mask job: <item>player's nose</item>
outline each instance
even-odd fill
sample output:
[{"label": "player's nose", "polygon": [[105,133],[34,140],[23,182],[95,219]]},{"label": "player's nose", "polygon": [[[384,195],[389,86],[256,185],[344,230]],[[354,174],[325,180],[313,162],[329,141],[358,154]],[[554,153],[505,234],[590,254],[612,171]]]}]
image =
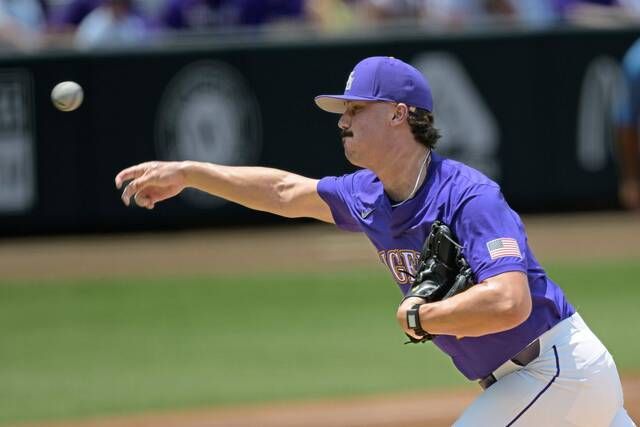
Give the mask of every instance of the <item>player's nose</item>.
[{"label": "player's nose", "polygon": [[345,113],[343,113],[340,117],[338,121],[338,127],[343,130],[344,130],[348,129],[350,125],[350,121],[348,115]]}]

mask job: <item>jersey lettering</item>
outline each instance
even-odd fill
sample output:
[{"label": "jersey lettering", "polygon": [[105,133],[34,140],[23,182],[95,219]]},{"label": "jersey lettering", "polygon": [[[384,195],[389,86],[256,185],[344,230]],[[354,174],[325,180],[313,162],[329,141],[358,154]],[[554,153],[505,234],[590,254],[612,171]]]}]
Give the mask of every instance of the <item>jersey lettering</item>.
[{"label": "jersey lettering", "polygon": [[407,249],[394,249],[390,250],[383,250],[378,252],[381,261],[391,272],[395,280],[399,284],[406,284],[412,281],[412,275],[415,275],[416,271],[416,264],[420,254],[416,251]]}]

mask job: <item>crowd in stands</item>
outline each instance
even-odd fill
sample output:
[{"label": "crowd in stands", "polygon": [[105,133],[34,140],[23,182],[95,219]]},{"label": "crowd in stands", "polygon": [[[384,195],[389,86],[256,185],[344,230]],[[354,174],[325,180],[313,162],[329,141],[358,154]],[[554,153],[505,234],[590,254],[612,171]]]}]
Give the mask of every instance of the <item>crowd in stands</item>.
[{"label": "crowd in stands", "polygon": [[159,34],[186,32],[215,32],[238,29],[251,29],[279,26],[299,26],[325,32],[342,32],[378,24],[399,23],[406,25],[418,25],[436,30],[453,30],[499,23],[545,26],[566,22],[586,23],[592,25],[640,22],[640,0],[0,0],[0,48],[34,49],[63,41],[80,48],[139,44]]}]

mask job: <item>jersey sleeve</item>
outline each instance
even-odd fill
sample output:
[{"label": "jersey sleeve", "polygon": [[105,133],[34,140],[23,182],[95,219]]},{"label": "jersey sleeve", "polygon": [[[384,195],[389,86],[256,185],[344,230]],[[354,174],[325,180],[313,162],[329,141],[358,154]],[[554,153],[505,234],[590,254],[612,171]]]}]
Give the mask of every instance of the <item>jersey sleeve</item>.
[{"label": "jersey sleeve", "polygon": [[331,176],[322,178],[318,183],[317,188],[318,193],[330,208],[336,225],[340,228],[344,230],[356,232],[362,231],[360,223],[357,219],[356,214],[355,201],[353,196],[355,181],[354,174],[337,177]]},{"label": "jersey sleeve", "polygon": [[527,272],[527,245],[524,227],[519,217],[508,205],[498,188],[488,187],[482,191],[465,198],[452,221],[452,228],[458,239],[464,248],[463,253],[476,277],[478,283],[489,278],[505,272],[516,271]]}]

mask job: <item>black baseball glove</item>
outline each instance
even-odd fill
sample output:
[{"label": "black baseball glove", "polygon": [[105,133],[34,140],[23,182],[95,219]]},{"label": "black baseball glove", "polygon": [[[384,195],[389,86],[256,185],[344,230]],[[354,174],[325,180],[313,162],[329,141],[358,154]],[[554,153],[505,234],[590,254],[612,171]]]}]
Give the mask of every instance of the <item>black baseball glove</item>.
[{"label": "black baseball glove", "polygon": [[[403,300],[413,297],[420,297],[427,303],[443,300],[464,291],[474,284],[472,271],[462,254],[462,247],[456,240],[449,227],[436,220],[432,225],[430,233],[424,245],[416,266],[416,274],[413,280],[411,288]],[[417,339],[407,334],[412,343],[424,342],[433,339],[432,335],[422,329],[418,314],[420,304],[415,304],[407,313],[408,326],[422,339]]]}]

